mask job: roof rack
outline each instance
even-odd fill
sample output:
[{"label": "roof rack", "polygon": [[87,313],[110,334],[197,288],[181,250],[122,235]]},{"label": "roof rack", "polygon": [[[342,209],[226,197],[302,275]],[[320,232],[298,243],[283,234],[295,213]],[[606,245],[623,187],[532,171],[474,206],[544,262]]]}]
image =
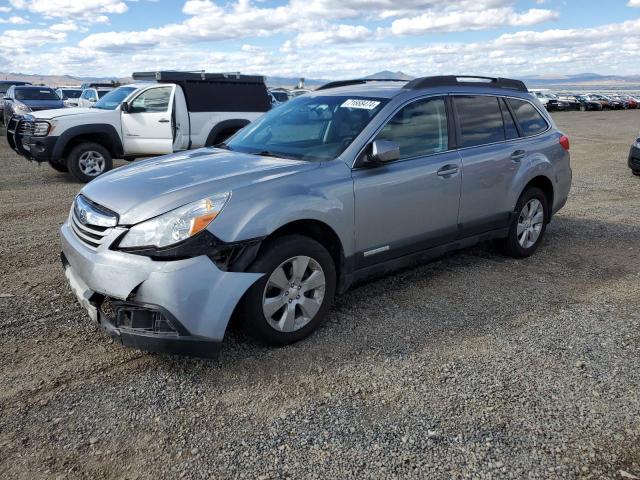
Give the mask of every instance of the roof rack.
[{"label": "roof rack", "polygon": [[462,75],[458,76],[452,75],[447,76],[437,76],[417,78],[407,83],[403,88],[413,90],[433,87],[452,86],[487,86],[493,88],[497,88],[528,92],[526,85],[522,81],[513,79]]},{"label": "roof rack", "polygon": [[403,82],[407,80],[389,79],[353,79],[351,80],[347,80],[333,81],[323,85],[316,89],[316,91],[329,89],[347,86],[354,85],[365,84],[371,82]]},{"label": "roof rack", "polygon": [[169,82],[192,81],[206,81],[229,82],[256,83],[264,83],[264,77],[255,75],[243,75],[238,72],[218,73],[207,73],[203,71],[158,71],[154,72],[134,72],[132,76],[133,80],[144,81]]}]

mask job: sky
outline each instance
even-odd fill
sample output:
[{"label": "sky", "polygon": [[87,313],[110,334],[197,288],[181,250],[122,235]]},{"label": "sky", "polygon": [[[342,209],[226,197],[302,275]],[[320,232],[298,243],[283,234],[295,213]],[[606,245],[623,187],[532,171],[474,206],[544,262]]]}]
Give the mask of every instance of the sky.
[{"label": "sky", "polygon": [[640,0],[226,0],[0,0],[0,72],[86,76],[129,76],[133,71],[166,69],[232,72],[319,79],[353,78],[383,70],[401,71],[413,75],[460,74],[522,77],[555,76],[588,72],[611,75],[640,74]]}]

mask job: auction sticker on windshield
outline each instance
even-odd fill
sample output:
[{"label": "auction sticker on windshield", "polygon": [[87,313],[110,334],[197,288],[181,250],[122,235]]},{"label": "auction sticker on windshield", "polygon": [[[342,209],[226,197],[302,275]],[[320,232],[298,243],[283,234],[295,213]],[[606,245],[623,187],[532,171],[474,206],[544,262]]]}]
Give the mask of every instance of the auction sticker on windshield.
[{"label": "auction sticker on windshield", "polygon": [[348,99],[340,106],[343,108],[353,108],[371,110],[375,109],[380,103],[379,101],[359,99]]}]

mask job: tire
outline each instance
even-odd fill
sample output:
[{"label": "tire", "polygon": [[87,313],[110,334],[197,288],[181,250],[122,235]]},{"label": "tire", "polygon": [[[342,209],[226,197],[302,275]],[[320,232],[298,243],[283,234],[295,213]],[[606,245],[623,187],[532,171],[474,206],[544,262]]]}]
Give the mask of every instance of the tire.
[{"label": "tire", "polygon": [[[335,296],[336,284],[336,271],[333,259],[327,250],[319,243],[307,237],[296,235],[291,235],[273,239],[262,246],[261,253],[247,271],[266,274],[246,292],[241,302],[239,321],[246,334],[270,345],[282,346],[296,342],[308,336],[324,322]],[[319,283],[323,278],[319,275],[324,275],[324,285],[306,292],[296,287],[303,286],[313,276]],[[301,271],[305,265],[304,258],[309,259],[301,281],[296,279],[292,259]],[[315,280],[306,285],[316,285]],[[267,311],[271,314],[268,320]],[[291,288],[293,282],[296,286]]]},{"label": "tire", "polygon": [[[79,144],[72,149],[67,159],[67,166],[72,177],[81,182],[86,183],[90,181],[113,168],[113,164],[111,156],[108,150],[100,144],[92,142],[85,142]],[[92,169],[91,165],[97,165]]]},{"label": "tire", "polygon": [[[515,210],[516,214],[512,220],[507,238],[502,240],[501,246],[504,253],[515,258],[525,258],[534,254],[540,245],[546,231],[546,227],[549,221],[548,215],[549,210],[546,196],[542,190],[534,187],[528,187],[521,195],[516,205]],[[525,237],[523,242],[522,234],[526,235],[526,231],[519,235],[519,225],[524,225],[526,230],[531,232],[531,236]],[[535,206],[535,217],[530,217],[528,214],[529,206]],[[536,238],[532,243],[532,236],[537,234]],[[538,213],[542,213],[541,222]],[[531,228],[527,227],[531,224]]]},{"label": "tire", "polygon": [[51,167],[52,168],[57,171],[63,173],[65,173],[69,171],[66,165],[57,161],[49,160],[48,162]]},{"label": "tire", "polygon": [[640,176],[640,170],[632,170],[633,175],[638,176]]}]

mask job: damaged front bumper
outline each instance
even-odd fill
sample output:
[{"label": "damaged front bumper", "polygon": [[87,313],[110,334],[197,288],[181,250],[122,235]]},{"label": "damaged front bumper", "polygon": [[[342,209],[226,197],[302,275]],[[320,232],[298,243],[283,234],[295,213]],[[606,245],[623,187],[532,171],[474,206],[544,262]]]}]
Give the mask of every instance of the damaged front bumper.
[{"label": "damaged front bumper", "polygon": [[90,248],[78,238],[66,222],[61,228],[62,260],[69,284],[90,317],[97,321],[113,337],[125,345],[153,351],[201,356],[215,355],[217,345],[221,342],[234,309],[244,294],[262,275],[254,273],[223,271],[206,255],[178,260],[160,261],[143,256],[110,249],[109,247],[123,232],[115,229],[107,240],[96,249]]}]

